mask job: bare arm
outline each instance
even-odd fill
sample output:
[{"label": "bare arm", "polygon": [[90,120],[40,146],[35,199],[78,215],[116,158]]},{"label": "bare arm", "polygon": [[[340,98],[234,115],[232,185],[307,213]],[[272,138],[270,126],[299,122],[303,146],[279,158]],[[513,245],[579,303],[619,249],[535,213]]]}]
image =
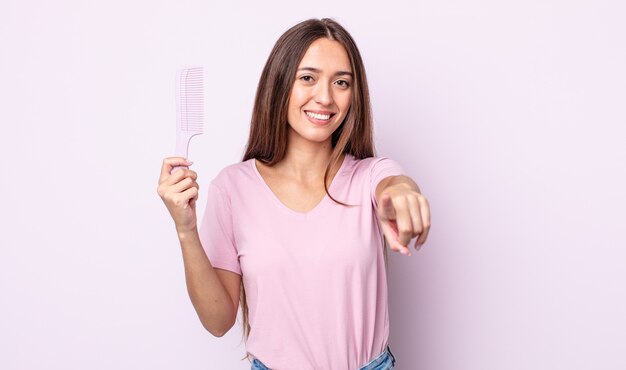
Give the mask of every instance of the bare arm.
[{"label": "bare arm", "polygon": [[238,308],[241,276],[233,272],[215,268],[211,264],[202,247],[197,229],[178,233],[183,255],[187,289],[193,305],[203,326],[214,336],[221,337],[231,329],[235,322]]},{"label": "bare arm", "polygon": [[204,327],[212,334],[219,337],[224,335],[235,323],[240,292],[241,276],[233,272],[221,269],[214,268],[207,257],[199,239],[195,203],[198,196],[199,185],[196,181],[198,173],[187,168],[172,170],[178,166],[186,167],[193,164],[182,157],[168,157],[163,160],[157,189],[157,193],[162,199],[175,223],[183,254],[187,289],[193,305]]}]

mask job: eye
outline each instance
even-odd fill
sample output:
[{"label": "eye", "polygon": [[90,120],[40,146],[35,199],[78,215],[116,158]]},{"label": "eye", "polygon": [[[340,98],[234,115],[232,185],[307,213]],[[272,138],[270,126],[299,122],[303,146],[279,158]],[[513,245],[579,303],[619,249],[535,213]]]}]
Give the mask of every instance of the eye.
[{"label": "eye", "polygon": [[347,88],[351,85],[350,84],[348,81],[344,80],[339,80],[335,82],[337,83],[337,84],[342,87]]},{"label": "eye", "polygon": [[300,77],[300,80],[302,80],[306,82],[311,82],[313,79],[313,77],[309,75],[305,75]]}]

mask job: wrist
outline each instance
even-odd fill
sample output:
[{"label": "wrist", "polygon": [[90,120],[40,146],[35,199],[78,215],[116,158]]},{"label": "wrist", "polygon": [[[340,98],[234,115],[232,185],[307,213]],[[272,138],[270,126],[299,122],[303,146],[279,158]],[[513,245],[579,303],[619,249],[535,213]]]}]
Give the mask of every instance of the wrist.
[{"label": "wrist", "polygon": [[177,227],[177,233],[178,237],[181,241],[192,238],[193,237],[198,235],[198,231],[196,226],[192,226],[194,227],[182,228]]}]

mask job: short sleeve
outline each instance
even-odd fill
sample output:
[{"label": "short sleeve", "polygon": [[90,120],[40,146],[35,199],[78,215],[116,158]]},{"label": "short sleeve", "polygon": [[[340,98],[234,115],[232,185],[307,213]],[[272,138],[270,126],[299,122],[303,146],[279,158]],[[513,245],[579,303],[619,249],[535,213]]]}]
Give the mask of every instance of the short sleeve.
[{"label": "short sleeve", "polygon": [[372,160],[371,171],[370,184],[372,204],[373,204],[375,209],[377,208],[376,193],[376,189],[378,184],[385,178],[390,176],[405,175],[405,173],[403,169],[398,162],[390,158],[384,157],[379,157]]},{"label": "short sleeve", "polygon": [[230,203],[222,190],[216,185],[211,182],[208,189],[208,197],[206,206],[199,230],[199,237],[204,250],[213,267],[224,269],[234,272],[241,275],[242,273],[237,251],[233,235],[233,227]]}]

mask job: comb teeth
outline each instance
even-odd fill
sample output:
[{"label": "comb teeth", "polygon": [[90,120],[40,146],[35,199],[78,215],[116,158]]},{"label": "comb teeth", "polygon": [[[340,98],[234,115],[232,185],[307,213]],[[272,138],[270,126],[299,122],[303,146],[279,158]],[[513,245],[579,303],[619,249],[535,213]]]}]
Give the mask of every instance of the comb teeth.
[{"label": "comb teeth", "polygon": [[199,133],[203,132],[204,101],[203,86],[203,67],[189,67],[178,70],[176,83],[177,85],[177,103],[178,113],[177,115],[179,127],[181,131]]}]

